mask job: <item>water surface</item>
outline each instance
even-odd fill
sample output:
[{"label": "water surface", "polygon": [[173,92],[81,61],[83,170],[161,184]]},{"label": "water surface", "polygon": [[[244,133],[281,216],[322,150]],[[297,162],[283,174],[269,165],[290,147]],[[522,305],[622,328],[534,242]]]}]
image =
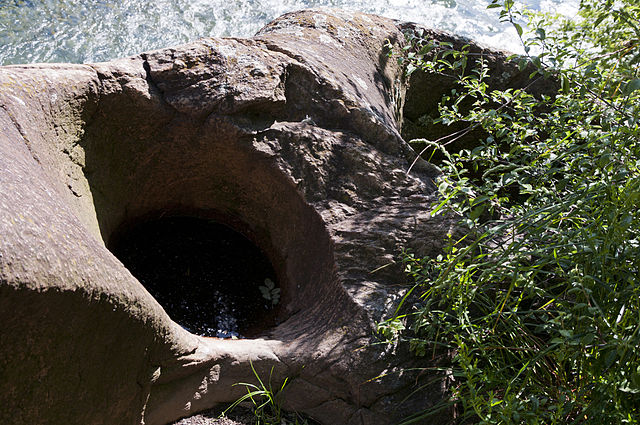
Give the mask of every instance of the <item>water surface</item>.
[{"label": "water surface", "polygon": [[[269,21],[286,12],[313,7],[336,7],[367,12],[407,21],[414,21],[428,26],[457,32],[496,47],[520,50],[515,33],[508,24],[500,24],[496,16],[496,9],[486,10],[490,0],[248,0],[114,0],[0,0],[0,64],[44,62],[68,62],[81,63],[103,61],[134,54],[144,51],[179,44],[208,36],[251,36]],[[563,12],[569,15],[573,14],[578,0],[526,0],[531,8]]]}]

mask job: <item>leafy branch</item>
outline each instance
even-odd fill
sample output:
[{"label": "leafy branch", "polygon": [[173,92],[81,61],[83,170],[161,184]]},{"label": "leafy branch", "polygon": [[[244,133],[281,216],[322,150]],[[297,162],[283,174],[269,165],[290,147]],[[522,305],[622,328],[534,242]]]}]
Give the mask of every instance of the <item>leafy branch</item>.
[{"label": "leafy branch", "polygon": [[[489,7],[501,9],[501,19],[514,25],[527,55],[511,58],[519,61],[521,71],[533,67],[529,84],[522,89],[489,89],[490,71],[481,57],[471,57],[467,46],[457,51],[451,45],[434,43],[417,36],[412,39],[414,55],[408,54],[408,72],[432,72],[455,80],[455,90],[443,97],[434,122],[441,125],[464,124],[462,129],[438,138],[421,140],[426,146],[418,156],[440,151],[442,176],[437,181],[440,198],[433,206],[432,215],[447,213],[459,217],[466,236],[453,237],[442,255],[421,259],[405,253],[405,271],[416,282],[412,292],[421,294],[418,304],[405,303],[379,329],[391,341],[407,340],[418,357],[442,348],[450,352],[455,380],[442,406],[457,405],[459,421],[493,424],[637,423],[640,419],[640,227],[640,45],[638,41],[640,8],[633,0],[608,1],[582,0],[579,19],[572,22],[517,9],[515,0],[494,0]],[[534,96],[527,90],[541,78],[553,78],[560,83],[557,91]],[[473,147],[452,151],[453,142],[477,129],[484,135]],[[411,422],[428,417],[429,411],[412,415]],[[528,28],[520,23],[524,17],[529,20]]]}]

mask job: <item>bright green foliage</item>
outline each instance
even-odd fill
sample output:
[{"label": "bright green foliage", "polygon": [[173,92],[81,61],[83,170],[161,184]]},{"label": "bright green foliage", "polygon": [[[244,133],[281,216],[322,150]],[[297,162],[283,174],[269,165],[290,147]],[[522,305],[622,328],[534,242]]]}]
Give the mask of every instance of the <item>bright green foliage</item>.
[{"label": "bright green foliage", "polygon": [[[456,77],[460,86],[441,102],[439,123],[467,123],[469,128],[482,127],[488,136],[471,149],[448,153],[442,142],[422,141],[444,155],[438,187],[441,197],[433,212],[459,215],[466,237],[451,236],[448,249],[439,258],[421,259],[405,255],[406,270],[415,280],[421,296],[404,332],[397,316],[380,325],[388,337],[411,335],[412,349],[420,356],[444,346],[453,355],[450,400],[457,404],[459,422],[490,424],[615,424],[640,422],[640,7],[635,0],[582,0],[579,20],[571,21],[516,10],[513,0],[494,0],[490,7],[501,7],[501,18],[514,24],[528,55],[512,59],[522,61],[522,69],[534,64],[532,79],[547,78],[558,82],[558,92],[535,97],[524,90],[490,90],[485,81],[489,72],[480,59],[472,65],[465,52],[453,52],[446,46],[436,46],[437,56],[426,62],[421,54],[412,55],[410,70],[444,73]],[[432,49],[427,40],[413,39],[418,51]],[[529,18],[529,33],[518,23]]]}]

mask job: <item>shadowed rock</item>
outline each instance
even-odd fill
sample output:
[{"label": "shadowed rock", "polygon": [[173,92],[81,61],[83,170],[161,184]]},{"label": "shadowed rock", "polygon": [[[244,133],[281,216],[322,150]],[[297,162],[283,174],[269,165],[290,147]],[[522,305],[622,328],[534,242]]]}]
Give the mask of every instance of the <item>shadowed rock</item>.
[{"label": "shadowed rock", "polygon": [[[437,252],[451,223],[429,218],[435,168],[420,160],[410,174],[406,172],[415,155],[400,136],[406,88],[396,57],[384,50],[387,39],[399,53],[405,40],[397,24],[389,19],[349,12],[307,11],[285,15],[266,26],[253,39],[213,38],[104,63],[83,65],[47,64],[0,67],[0,393],[0,421],[4,424],[163,424],[239,397],[244,390],[233,383],[253,381],[250,360],[264,379],[273,366],[275,383],[290,378],[283,407],[302,412],[325,424],[387,424],[441,400],[441,386],[437,383],[411,395],[419,373],[400,370],[412,364],[401,346],[396,354],[374,341],[374,323],[394,308],[407,287],[396,258],[404,247],[424,256]],[[253,339],[231,340],[194,336],[173,322],[158,303],[108,249],[112,236],[124,223],[167,214],[211,218],[231,226],[253,240],[271,258],[282,289],[279,324]]]}]

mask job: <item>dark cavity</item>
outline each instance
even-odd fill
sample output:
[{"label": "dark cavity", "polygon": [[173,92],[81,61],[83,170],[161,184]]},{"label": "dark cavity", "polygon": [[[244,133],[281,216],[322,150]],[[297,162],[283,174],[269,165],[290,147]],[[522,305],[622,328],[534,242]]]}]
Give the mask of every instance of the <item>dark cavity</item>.
[{"label": "dark cavity", "polygon": [[204,336],[226,338],[254,336],[274,325],[279,297],[276,276],[269,261],[262,251],[244,236],[228,227],[210,220],[186,217],[169,217],[146,222],[130,228],[116,237],[111,249],[114,254],[157,300],[173,320],[192,333]]}]

